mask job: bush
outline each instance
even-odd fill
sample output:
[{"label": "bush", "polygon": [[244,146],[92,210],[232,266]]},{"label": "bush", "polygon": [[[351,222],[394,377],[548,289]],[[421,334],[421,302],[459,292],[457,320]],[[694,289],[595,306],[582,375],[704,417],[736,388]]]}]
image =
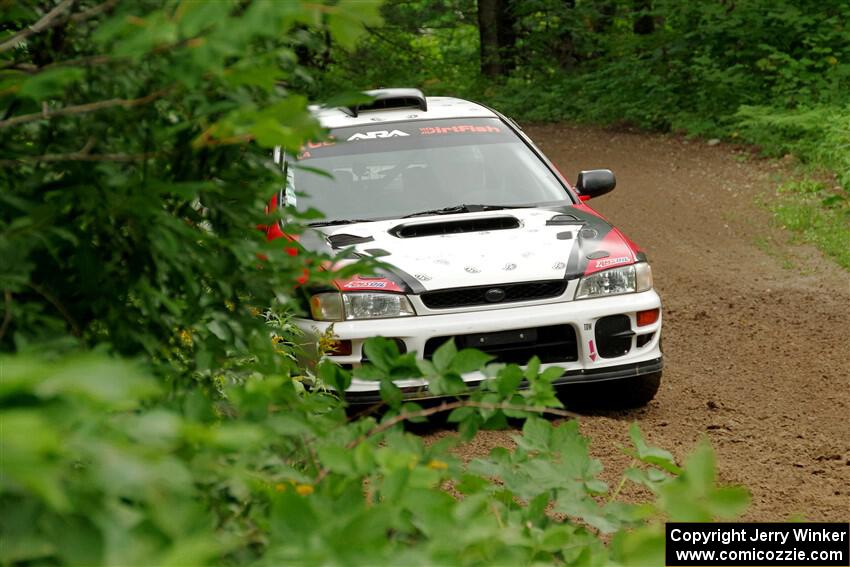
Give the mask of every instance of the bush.
[{"label": "bush", "polygon": [[[614,491],[598,478],[603,466],[588,455],[588,440],[579,434],[576,421],[550,422],[536,416],[557,403],[551,392],[552,371],[537,372],[539,361],[523,370],[514,365],[484,367],[488,357],[475,351],[455,351],[449,342],[430,363],[413,364],[393,350],[394,342],[374,339],[366,346],[381,364],[368,370],[389,384],[390,371],[429,374],[432,387],[452,388],[462,371],[482,369],[492,378],[466,399],[427,409],[386,396],[390,410],[382,417],[348,421],[341,402],[329,393],[306,391],[289,377],[252,375],[240,386],[229,385],[220,399],[210,399],[197,391],[165,397],[159,382],[137,366],[95,354],[47,362],[19,355],[0,359],[5,375],[0,397],[4,457],[1,464],[0,563],[50,562],[56,564],[245,564],[516,563],[663,564],[664,520],[705,521],[736,516],[747,505],[746,490],[715,486],[713,451],[703,443],[680,467],[668,452],[648,445],[635,424],[631,430],[633,462]],[[481,427],[503,425],[508,417],[525,421],[515,450],[499,448],[465,468],[451,453],[453,437],[426,447],[417,435],[404,432],[402,424],[450,408],[464,439]],[[653,499],[635,503],[620,498],[624,482],[647,488]],[[328,382],[343,383],[350,378],[345,370],[327,365],[319,371]],[[523,378],[530,388],[517,394],[516,387]]]}]

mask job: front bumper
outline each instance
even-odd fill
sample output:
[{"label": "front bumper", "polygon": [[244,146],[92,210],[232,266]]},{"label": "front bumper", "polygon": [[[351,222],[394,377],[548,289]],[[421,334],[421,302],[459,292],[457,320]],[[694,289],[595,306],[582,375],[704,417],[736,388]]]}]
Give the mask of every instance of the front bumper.
[{"label": "front bumper", "polygon": [[[408,352],[415,351],[420,359],[430,338],[479,334],[565,325],[569,325],[575,332],[575,359],[542,364],[540,370],[557,365],[565,370],[558,384],[620,379],[659,371],[661,367],[660,335],[662,320],[661,313],[653,324],[637,326],[636,312],[661,308],[660,298],[654,290],[644,292],[592,299],[535,305],[502,306],[498,309],[385,319],[349,321],[330,323],[297,318],[296,324],[312,339],[327,333],[332,324],[332,334],[336,339],[352,341],[352,354],[344,356],[328,356],[332,360],[345,366],[355,367],[360,365],[363,358],[362,347],[366,339],[376,336],[398,339],[403,342]],[[633,335],[627,352],[614,356],[601,356],[597,344],[596,325],[600,319],[617,315],[628,317]],[[354,378],[346,394],[347,399],[365,401],[377,396],[380,383]],[[419,377],[395,382],[409,398],[427,397],[427,382]],[[464,382],[475,384],[486,378],[479,371],[463,375]]]}]

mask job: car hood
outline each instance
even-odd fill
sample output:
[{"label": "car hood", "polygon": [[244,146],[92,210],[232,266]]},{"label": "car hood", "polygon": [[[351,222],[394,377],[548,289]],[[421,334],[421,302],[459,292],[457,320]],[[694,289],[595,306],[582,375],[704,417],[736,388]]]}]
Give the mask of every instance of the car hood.
[{"label": "car hood", "polygon": [[519,282],[571,279],[610,267],[630,264],[640,259],[637,247],[585,204],[553,208],[527,208],[376,221],[318,228],[314,237],[301,239],[306,246],[310,241],[337,252],[350,247],[357,255],[374,257],[390,266],[379,278],[355,278],[337,283],[342,290],[379,289],[417,293],[438,289],[505,284]]}]

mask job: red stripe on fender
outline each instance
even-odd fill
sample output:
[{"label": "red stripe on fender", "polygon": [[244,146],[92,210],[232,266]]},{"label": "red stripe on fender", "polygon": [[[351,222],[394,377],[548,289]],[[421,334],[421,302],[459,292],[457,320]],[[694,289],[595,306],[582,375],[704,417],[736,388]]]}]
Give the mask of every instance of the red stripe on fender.
[{"label": "red stripe on fender", "polygon": [[594,209],[588,205],[584,202],[580,202],[571,206],[577,209],[592,214],[608,222],[606,218]]},{"label": "red stripe on fender", "polygon": [[631,249],[636,254],[644,251],[639,245],[629,238],[618,229],[613,229],[616,230]]},{"label": "red stripe on fender", "polygon": [[616,229],[612,229],[597,245],[597,250],[609,252],[607,257],[589,260],[584,274],[586,276],[606,269],[633,264],[636,260],[636,254],[620,231]]}]

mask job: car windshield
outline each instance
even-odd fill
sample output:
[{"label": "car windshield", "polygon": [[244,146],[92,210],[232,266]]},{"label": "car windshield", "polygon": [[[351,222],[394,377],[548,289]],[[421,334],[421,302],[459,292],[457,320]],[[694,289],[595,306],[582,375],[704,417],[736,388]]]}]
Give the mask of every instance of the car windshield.
[{"label": "car windshield", "polygon": [[[518,136],[496,118],[469,118],[366,125],[333,129],[330,141],[307,144],[298,158],[297,167],[289,168],[286,201],[301,211],[314,208],[322,212],[328,220],[396,218],[432,210],[458,208],[455,212],[463,212],[461,205],[525,206],[570,200],[566,190],[547,167]],[[469,210],[481,209],[470,206]]]}]

